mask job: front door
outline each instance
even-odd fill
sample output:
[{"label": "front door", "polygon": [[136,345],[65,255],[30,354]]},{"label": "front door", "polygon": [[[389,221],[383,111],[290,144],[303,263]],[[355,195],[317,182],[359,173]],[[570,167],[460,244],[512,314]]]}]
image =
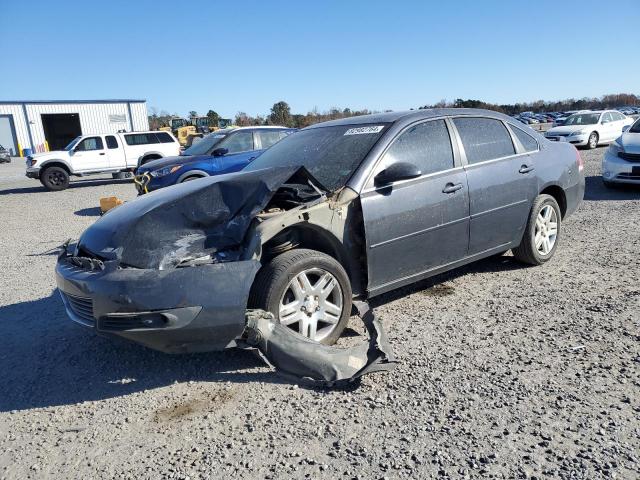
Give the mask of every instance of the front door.
[{"label": "front door", "polygon": [[467,163],[466,169],[470,199],[470,232],[469,255],[479,254],[494,249],[503,247],[507,250],[512,243],[521,237],[537,188],[537,180],[533,158],[529,153],[517,154],[511,135],[501,120],[487,118],[460,117],[452,119],[460,138]]},{"label": "front door", "polygon": [[86,171],[93,171],[108,168],[108,161],[104,147],[102,137],[98,136],[87,137],[82,140],[75,146],[72,157],[72,161],[74,170],[79,172]]},{"label": "front door", "polygon": [[[374,170],[373,175],[361,195],[365,229],[368,267],[368,288],[371,293],[381,292],[415,280],[427,272],[465,257],[468,248],[469,202],[467,182],[464,170],[455,164],[452,146],[448,129],[444,120],[438,119],[411,125],[393,141]],[[412,163],[421,171],[421,175],[416,178],[394,182],[389,185],[376,185],[374,177],[391,165],[400,162]]]}]

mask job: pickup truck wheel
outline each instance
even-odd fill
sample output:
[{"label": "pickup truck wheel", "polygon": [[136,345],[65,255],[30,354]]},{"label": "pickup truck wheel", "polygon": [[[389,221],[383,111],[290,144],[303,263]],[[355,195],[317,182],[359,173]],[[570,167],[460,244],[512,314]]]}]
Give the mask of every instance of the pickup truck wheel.
[{"label": "pickup truck wheel", "polygon": [[332,257],[317,251],[305,249],[294,249],[276,256],[259,271],[252,289],[250,305],[273,313],[277,321],[308,338],[330,346],[336,342],[347,325],[351,313],[352,293],[350,282],[344,268]]},{"label": "pickup truck wheel", "polygon": [[534,201],[524,234],[520,245],[512,250],[515,258],[521,262],[536,265],[540,265],[550,260],[555,252],[560,238],[561,228],[561,213],[558,204],[551,195],[541,194]]},{"label": "pickup truck wheel", "polygon": [[56,166],[52,166],[44,169],[40,176],[40,181],[47,190],[54,191],[59,191],[68,188],[69,184],[69,175],[65,169]]}]

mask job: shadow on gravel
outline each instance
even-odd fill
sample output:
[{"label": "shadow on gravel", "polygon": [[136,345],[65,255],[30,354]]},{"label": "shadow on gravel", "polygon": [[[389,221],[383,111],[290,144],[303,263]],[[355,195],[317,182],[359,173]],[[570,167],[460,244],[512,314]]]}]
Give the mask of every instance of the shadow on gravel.
[{"label": "shadow on gravel", "polygon": [[518,262],[511,256],[494,256],[435,276],[416,283],[381,295],[370,300],[370,304],[372,308],[388,303],[411,294],[420,292],[425,295],[433,297],[443,297],[455,294],[455,289],[451,286],[442,284],[445,282],[472,273],[487,273],[503,271],[526,269],[531,267]]},{"label": "shadow on gravel", "polygon": [[90,208],[86,208],[75,211],[74,214],[78,216],[99,216],[101,215],[101,211],[99,207],[88,207]]},{"label": "shadow on gravel", "polygon": [[596,201],[615,200],[615,201],[640,199],[640,186],[634,185],[619,184],[612,188],[605,187],[600,175],[590,176],[585,178],[586,187],[585,188],[584,200]]},{"label": "shadow on gravel", "polygon": [[67,317],[56,290],[50,296],[39,300],[0,307],[0,336],[3,345],[0,351],[0,377],[2,381],[2,392],[0,396],[0,411],[6,411],[48,407],[116,397],[181,382],[195,381],[244,383],[251,382],[288,383],[270,371],[246,372],[265,365],[253,352],[234,349],[223,352],[186,355],[168,355],[117,339],[99,337],[90,330],[72,323]]},{"label": "shadow on gravel", "polygon": [[[89,187],[110,184],[119,184],[134,183],[129,179],[118,180],[114,179],[105,179],[97,180],[75,180],[70,182],[68,189]],[[59,192],[48,192],[43,186],[37,185],[39,186],[16,188],[0,190],[0,195],[20,194],[39,193],[57,194]]]}]

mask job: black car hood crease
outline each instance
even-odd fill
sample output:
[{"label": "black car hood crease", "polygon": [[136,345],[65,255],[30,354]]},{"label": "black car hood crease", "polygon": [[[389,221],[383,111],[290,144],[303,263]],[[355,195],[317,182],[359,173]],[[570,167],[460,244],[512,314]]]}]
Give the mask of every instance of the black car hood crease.
[{"label": "black car hood crease", "polygon": [[278,189],[289,180],[303,176],[319,185],[303,167],[292,166],[241,172],[205,178],[162,189],[140,197],[108,212],[83,233],[78,244],[80,249],[107,260],[119,260],[121,265],[147,269],[162,269],[175,267],[182,259],[201,256],[214,252],[240,246],[253,219],[268,203]]}]

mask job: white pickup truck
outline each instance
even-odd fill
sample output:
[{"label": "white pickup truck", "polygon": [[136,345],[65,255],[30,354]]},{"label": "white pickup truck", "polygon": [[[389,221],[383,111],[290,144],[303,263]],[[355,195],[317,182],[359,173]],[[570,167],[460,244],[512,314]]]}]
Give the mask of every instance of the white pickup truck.
[{"label": "white pickup truck", "polygon": [[115,179],[123,175],[128,176],[140,165],[151,160],[172,156],[178,156],[180,152],[180,144],[170,132],[161,131],[87,135],[77,137],[63,150],[30,155],[26,161],[26,176],[40,181],[47,190],[65,190],[69,185],[70,175],[79,176],[104,173],[112,173]]}]

